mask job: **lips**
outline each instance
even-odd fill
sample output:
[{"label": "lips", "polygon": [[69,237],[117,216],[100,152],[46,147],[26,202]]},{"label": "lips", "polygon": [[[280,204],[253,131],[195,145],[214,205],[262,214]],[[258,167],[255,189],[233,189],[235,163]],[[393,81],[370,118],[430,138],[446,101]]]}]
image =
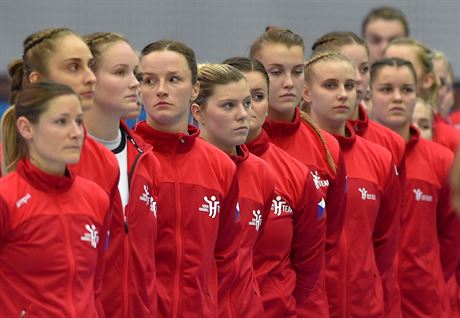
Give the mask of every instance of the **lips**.
[{"label": "lips", "polygon": [[292,93],[287,93],[279,96],[281,97],[279,98],[296,98],[296,95]]},{"label": "lips", "polygon": [[240,127],[239,127],[235,129],[234,130],[234,131],[241,132],[249,130],[249,127],[247,126],[242,126]]},{"label": "lips", "polygon": [[94,94],[94,91],[90,90],[91,91],[87,91],[80,93],[80,96],[87,98],[93,98]]},{"label": "lips", "polygon": [[165,101],[160,101],[156,103],[155,106],[166,106],[173,105]]}]

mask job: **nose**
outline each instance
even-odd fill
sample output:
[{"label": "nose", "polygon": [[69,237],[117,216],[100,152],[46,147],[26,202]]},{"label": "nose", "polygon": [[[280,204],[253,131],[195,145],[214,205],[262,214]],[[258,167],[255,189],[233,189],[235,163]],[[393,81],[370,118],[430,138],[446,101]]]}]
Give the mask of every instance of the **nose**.
[{"label": "nose", "polygon": [[164,80],[159,80],[157,92],[157,96],[160,97],[167,96],[168,93],[167,92],[166,84]]},{"label": "nose", "polygon": [[84,135],[84,130],[83,126],[80,122],[74,121],[72,126],[71,128],[70,135],[72,139],[75,139],[82,140]]},{"label": "nose", "polygon": [[402,101],[402,97],[401,93],[399,89],[395,89],[394,92],[393,97],[394,101],[398,101],[398,102]]},{"label": "nose", "polygon": [[86,67],[84,77],[84,81],[85,85],[92,85],[96,83],[96,77],[94,73],[91,69],[92,68]]},{"label": "nose", "polygon": [[294,83],[292,77],[292,76],[288,71],[284,77],[284,79],[283,84],[285,88],[292,88],[294,87]]},{"label": "nose", "polygon": [[338,99],[342,101],[346,101],[348,98],[347,90],[346,89],[344,85],[342,85],[339,87],[338,98]]},{"label": "nose", "polygon": [[237,120],[240,121],[246,121],[248,118],[249,114],[251,110],[251,108],[247,108],[242,104],[240,104],[237,110],[236,117]]},{"label": "nose", "polygon": [[136,88],[136,89],[140,87],[140,84],[135,74],[133,72],[130,79],[130,88]]}]

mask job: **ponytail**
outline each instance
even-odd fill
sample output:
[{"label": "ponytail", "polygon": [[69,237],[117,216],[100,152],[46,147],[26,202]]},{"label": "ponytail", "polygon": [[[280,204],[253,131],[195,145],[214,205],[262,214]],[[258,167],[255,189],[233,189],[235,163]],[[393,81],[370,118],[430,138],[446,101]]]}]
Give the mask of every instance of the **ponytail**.
[{"label": "ponytail", "polygon": [[14,105],[16,101],[17,95],[24,85],[25,78],[24,69],[24,63],[22,59],[17,59],[13,61],[8,65],[8,72],[10,79],[10,105]]},{"label": "ponytail", "polygon": [[22,157],[26,155],[27,149],[24,139],[18,135],[16,124],[15,106],[10,106],[3,115],[1,120],[2,136],[1,140],[2,144],[1,173],[3,177],[10,172],[14,171],[18,162]]},{"label": "ponytail", "polygon": [[323,135],[316,125],[312,122],[311,118],[306,112],[302,111],[300,111],[300,116],[303,122],[311,127],[315,132],[321,141],[324,148],[328,164],[331,170],[336,174],[336,166],[333,159]]}]

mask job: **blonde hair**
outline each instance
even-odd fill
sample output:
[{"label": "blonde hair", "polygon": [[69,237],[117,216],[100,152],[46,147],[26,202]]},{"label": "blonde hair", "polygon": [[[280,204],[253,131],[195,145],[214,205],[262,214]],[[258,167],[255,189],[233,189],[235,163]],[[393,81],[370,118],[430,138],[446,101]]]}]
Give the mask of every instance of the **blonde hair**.
[{"label": "blonde hair", "polygon": [[119,42],[124,42],[129,44],[128,40],[120,34],[112,32],[96,32],[85,36],[84,35],[83,39],[90,49],[93,56],[95,60],[94,66],[94,70],[97,70],[101,61],[102,53],[106,49],[112,44]]},{"label": "blonde hair", "polygon": [[406,37],[407,38],[398,38],[393,40],[388,46],[385,51],[391,46],[402,45],[410,46],[414,48],[417,59],[422,66],[424,74],[422,75],[432,74],[434,78],[433,83],[430,88],[422,91],[422,83],[419,83],[419,95],[431,105],[436,105],[437,95],[439,88],[440,84],[438,81],[434,71],[433,60],[434,56],[433,51],[426,46],[422,43],[415,39]]},{"label": "blonde hair", "polygon": [[344,46],[354,44],[362,46],[366,49],[367,54],[369,54],[368,48],[365,42],[358,36],[355,33],[346,31],[337,31],[331,32],[325,34],[316,40],[312,47],[312,52],[314,53],[326,51],[337,51]]},{"label": "blonde hair", "polygon": [[304,68],[304,74],[305,80],[306,82],[310,82],[312,80],[313,66],[319,62],[328,61],[341,61],[345,62],[349,64],[353,67],[353,64],[349,61],[350,60],[340,53],[335,51],[322,51],[318,52],[314,52],[306,62],[305,61]]},{"label": "blonde hair", "polygon": [[194,102],[201,107],[205,107],[207,102],[208,98],[213,95],[215,86],[218,85],[225,85],[231,83],[238,82],[241,80],[245,80],[244,74],[234,67],[227,64],[202,64],[198,66],[198,80],[200,84],[200,88],[199,93],[197,97]]},{"label": "blonde hair", "polygon": [[453,192],[452,198],[452,202],[453,206],[456,211],[456,212],[460,214],[460,149],[459,149],[456,154],[453,165],[452,166],[450,177],[450,182]]},{"label": "blonde hair", "polygon": [[17,97],[16,104],[8,108],[1,118],[2,138],[2,176],[10,172],[14,171],[19,160],[28,154],[28,147],[26,142],[23,137],[19,134],[16,124],[18,118],[24,117],[34,124],[38,123],[40,116],[47,111],[50,101],[57,97],[65,95],[73,95],[77,96],[71,88],[65,85],[48,82],[38,82],[27,86],[21,90]]}]

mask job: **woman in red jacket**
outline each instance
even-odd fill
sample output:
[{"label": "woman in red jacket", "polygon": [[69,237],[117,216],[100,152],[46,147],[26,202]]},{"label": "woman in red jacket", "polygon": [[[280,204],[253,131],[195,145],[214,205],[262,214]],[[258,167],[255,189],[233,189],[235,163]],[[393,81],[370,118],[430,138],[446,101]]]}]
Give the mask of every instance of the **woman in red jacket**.
[{"label": "woman in red jacket", "polygon": [[129,129],[121,118],[138,110],[138,96],[140,85],[136,77],[135,70],[139,63],[137,55],[124,37],[116,33],[100,32],[86,36],[85,41],[94,56],[93,70],[97,80],[93,107],[85,113],[84,121],[90,137],[102,144],[116,155],[121,172],[118,187],[120,199],[116,201],[110,228],[111,242],[106,255],[107,266],[105,268],[101,298],[105,313],[109,317],[134,317],[139,318],[156,316],[157,312],[156,304],[157,300],[155,285],[155,256],[157,201],[157,176],[160,171],[159,163],[152,151],[152,146],[146,143]]},{"label": "woman in red jacket", "polygon": [[161,165],[161,172],[159,176],[158,239],[156,249],[157,288],[159,317],[217,317],[220,308],[230,309],[230,292],[237,273],[235,262],[239,245],[240,229],[239,217],[236,205],[238,198],[238,184],[235,165],[225,153],[199,138],[199,129],[187,125],[191,102],[198,96],[197,68],[194,51],[182,43],[168,40],[163,40],[147,45],[141,52],[141,64],[144,74],[141,86],[147,119],[136,126],[135,132],[151,145]]},{"label": "woman in red jacket", "polygon": [[268,110],[268,95],[269,77],[263,65],[259,61],[241,57],[233,57],[223,62],[242,71],[249,85],[252,101],[252,114],[249,124],[249,132],[245,143],[251,153],[266,161],[275,177],[275,194],[268,219],[264,227],[264,233],[259,239],[254,252],[254,271],[261,293],[264,306],[265,317],[301,317],[296,312],[296,303],[302,303],[311,293],[317,284],[324,254],[325,237],[324,206],[325,202],[320,191],[316,189],[309,169],[277,146],[269,142],[268,136],[262,127]]},{"label": "woman in red jacket", "polygon": [[253,253],[256,242],[262,237],[272,204],[274,185],[274,178],[271,170],[264,161],[249,153],[248,149],[244,145],[249,129],[249,124],[251,113],[251,96],[248,85],[243,74],[231,66],[224,64],[204,64],[199,67],[198,78],[200,85],[200,92],[192,106],[192,114],[199,124],[201,132],[200,137],[227,153],[237,166],[237,172],[240,194],[238,200],[238,207],[241,219],[242,231],[238,256],[239,276],[232,287],[231,296],[231,312],[221,311],[220,317],[264,317],[264,311],[262,300],[254,275],[253,264]]},{"label": "woman in red jacket", "polygon": [[[91,108],[93,104],[94,91],[96,79],[92,71],[93,57],[88,47],[79,35],[65,28],[55,28],[42,30],[29,35],[24,41],[22,58],[10,63],[8,70],[11,78],[11,104],[15,103],[16,96],[21,89],[29,84],[45,80],[67,85],[73,89],[81,100],[82,108],[84,112]],[[79,162],[68,167],[75,174],[95,182],[111,197],[110,202],[114,201],[117,194],[117,188],[119,173],[118,163],[114,155],[107,149],[90,138],[86,138],[86,131]]]},{"label": "woman in red jacket", "polygon": [[366,92],[368,91],[370,66],[369,65],[369,54],[368,49],[364,41],[354,33],[341,31],[327,33],[316,40],[312,47],[312,52],[317,53],[325,51],[335,51],[342,54],[350,60],[355,67],[356,87],[356,105],[349,120],[353,127],[356,134],[389,150],[392,154],[394,160],[401,172],[403,171],[403,166],[402,159],[404,155],[405,144],[403,139],[397,134],[390,129],[374,121],[369,119],[367,110],[364,106],[363,102]]},{"label": "woman in red jacket", "polygon": [[0,307],[0,317],[104,317],[97,304],[95,295],[96,271],[104,240],[99,236],[104,236],[103,226],[109,207],[109,200],[103,190],[94,183],[73,174],[67,166],[78,162],[83,141],[82,107],[77,94],[68,86],[43,82],[27,86],[17,97],[15,105],[6,112],[2,120],[4,165],[11,172],[0,180],[0,284],[1,288]]},{"label": "woman in red jacket", "polygon": [[347,201],[344,226],[339,243],[339,252],[326,267],[326,280],[331,317],[399,317],[398,310],[390,306],[399,306],[399,301],[388,303],[388,298],[399,300],[394,258],[396,254],[399,232],[399,183],[391,153],[387,150],[356,135],[351,125],[347,123],[356,105],[356,91],[355,70],[352,63],[344,56],[336,52],[321,52],[313,55],[305,64],[305,77],[306,81],[304,98],[310,107],[311,118],[317,125],[336,137],[343,151],[347,173]]},{"label": "woman in red jacket", "polygon": [[[302,98],[304,83],[303,71],[304,57],[304,43],[301,37],[289,30],[275,28],[271,28],[260,36],[252,45],[250,51],[250,57],[259,60],[264,66],[270,78],[268,115],[264,124],[265,129],[271,141],[310,169],[317,189],[321,190],[326,201],[327,210],[326,263],[335,252],[342,227],[344,218],[343,209],[345,201],[345,179],[346,173],[343,160],[337,140],[326,132],[320,131],[310,121],[308,115],[300,111],[298,107]],[[307,316],[321,318],[328,317],[328,309],[323,267],[320,278],[320,283],[307,299],[299,305],[298,312]]]},{"label": "woman in red jacket", "polygon": [[389,46],[385,49],[384,58],[391,58],[395,57],[407,60],[411,62],[416,72],[417,80],[417,96],[422,98],[431,105],[434,116],[433,131],[433,141],[442,145],[450,149],[455,152],[460,142],[460,133],[454,128],[449,125],[443,118],[440,110],[437,109],[442,105],[437,105],[437,100],[439,83],[434,71],[433,59],[434,54],[430,49],[420,42],[412,38],[399,38],[391,42]]},{"label": "woman in red jacket", "polygon": [[418,81],[415,69],[410,62],[397,58],[388,58],[376,62],[371,69],[371,95],[375,120],[390,128],[402,136],[406,142],[406,183],[403,193],[402,223],[399,256],[399,283],[401,292],[402,310],[403,316],[414,317],[450,317],[448,300],[445,282],[454,274],[460,255],[460,227],[450,204],[448,181],[448,174],[453,158],[452,152],[437,144],[421,138],[417,129],[411,126],[411,119],[415,104]]}]

